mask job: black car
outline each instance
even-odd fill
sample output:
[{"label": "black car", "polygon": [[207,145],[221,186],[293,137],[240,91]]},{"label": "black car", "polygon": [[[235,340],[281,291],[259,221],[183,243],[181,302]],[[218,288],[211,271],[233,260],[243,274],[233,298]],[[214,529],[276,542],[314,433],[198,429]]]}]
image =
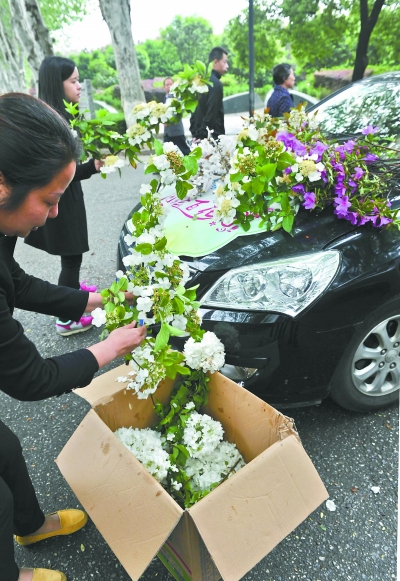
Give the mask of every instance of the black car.
[{"label": "black car", "polygon": [[[238,237],[213,253],[202,257],[180,256],[188,263],[191,273],[190,286],[199,285],[198,292],[203,318],[203,328],[214,332],[225,345],[226,363],[221,372],[272,405],[282,408],[317,403],[329,395],[340,405],[350,410],[365,411],[383,407],[397,400],[400,386],[400,233],[396,228],[380,229],[371,225],[353,226],[350,222],[338,219],[328,207],[317,215],[303,210],[299,211],[293,238],[282,230]],[[400,141],[400,72],[375,76],[353,84],[327,97],[308,111],[317,111],[322,130],[340,141],[358,133],[367,125],[377,126]],[[389,193],[393,208],[400,207],[400,184],[392,183]],[[123,239],[127,231],[124,227],[119,241],[118,264],[123,270],[122,257],[129,253]],[[269,285],[263,296],[255,296],[258,286],[252,283],[268,275]],[[177,348],[183,347],[175,338]]]}]

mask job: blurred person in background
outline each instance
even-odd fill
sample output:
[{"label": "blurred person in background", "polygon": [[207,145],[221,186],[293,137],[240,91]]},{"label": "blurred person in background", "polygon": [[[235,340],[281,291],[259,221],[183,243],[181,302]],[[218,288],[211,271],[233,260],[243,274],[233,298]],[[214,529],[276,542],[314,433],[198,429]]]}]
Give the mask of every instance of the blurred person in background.
[{"label": "blurred person in background", "polygon": [[[80,282],[80,269],[84,252],[89,251],[87,220],[83,193],[80,181],[89,178],[100,170],[102,163],[98,160],[91,159],[87,162],[77,164],[75,174],[71,183],[60,200],[58,216],[53,220],[49,220],[44,226],[29,234],[25,240],[27,244],[53,255],[59,255],[61,259],[61,270],[58,280],[58,284],[72,288],[96,292],[96,286]],[[52,56],[44,59],[39,69],[39,98],[46,102],[69,122],[70,117],[65,109],[64,100],[75,104],[79,103],[81,92],[81,87],[77,68],[72,60],[57,56]],[[88,330],[92,327],[92,317],[87,312],[78,320],[56,320],[56,331],[62,336],[67,336],[80,332]]]},{"label": "blurred person in background", "polygon": [[290,111],[293,106],[293,99],[288,89],[293,88],[295,81],[295,77],[292,66],[286,63],[276,65],[273,69],[273,73],[274,89],[267,103],[267,108],[269,108],[269,114],[273,117],[282,117],[284,113],[290,113]]},{"label": "blurred person in background", "polygon": [[[190,153],[190,149],[187,143],[184,133],[184,128],[181,116],[180,116],[178,121],[175,123],[164,124],[164,135],[163,142],[172,142],[179,148],[183,155],[187,155]],[[173,79],[169,77],[165,77],[163,85],[165,93],[164,103],[167,103],[169,99],[175,98],[174,96],[170,91],[171,87],[173,84]]]},{"label": "blurred person in background", "polygon": [[198,105],[191,117],[190,127],[190,131],[195,141],[207,138],[209,133],[211,138],[217,140],[219,136],[225,134],[223,100],[223,86],[220,78],[227,73],[229,67],[228,62],[228,52],[221,47],[214,47],[209,54],[209,63],[212,63],[213,68],[209,79],[212,84],[209,87],[209,92],[200,94]]}]

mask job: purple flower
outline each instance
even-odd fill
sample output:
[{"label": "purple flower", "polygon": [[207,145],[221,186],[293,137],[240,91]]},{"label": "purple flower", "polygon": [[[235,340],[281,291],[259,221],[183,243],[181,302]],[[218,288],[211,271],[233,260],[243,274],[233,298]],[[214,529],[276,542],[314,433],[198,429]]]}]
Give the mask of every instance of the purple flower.
[{"label": "purple flower", "polygon": [[390,223],[394,221],[393,220],[384,216],[380,216],[380,226],[382,226]]},{"label": "purple flower", "polygon": [[341,145],[334,148],[334,150],[338,153],[341,160],[344,161],[346,158],[346,152],[343,145]]},{"label": "purple flower", "polygon": [[321,172],[321,178],[325,184],[328,183],[327,173],[325,169]]},{"label": "purple flower", "polygon": [[325,150],[328,149],[329,146],[319,141],[317,141],[314,146],[310,151],[310,153],[311,155],[316,154],[318,155],[318,162],[320,161]]},{"label": "purple flower", "polygon": [[299,156],[304,156],[307,152],[306,148],[293,134],[281,131],[277,133],[276,138],[278,141],[282,141],[287,148],[291,148],[294,153]]},{"label": "purple flower", "polygon": [[378,156],[374,154],[368,153],[361,159],[367,163],[372,163],[378,159]]},{"label": "purple flower", "polygon": [[343,148],[346,152],[351,153],[353,150],[356,144],[357,143],[353,140],[349,140],[343,144]]},{"label": "purple flower", "polygon": [[304,202],[302,205],[306,208],[304,209],[310,210],[314,209],[316,204],[316,194],[312,192],[305,192],[304,195]]},{"label": "purple flower", "polygon": [[344,169],[343,165],[339,162],[337,162],[333,159],[331,159],[331,164],[333,169],[340,173],[343,173],[344,176]]},{"label": "purple flower", "polygon": [[358,167],[356,167],[354,168],[355,172],[352,177],[356,180],[359,180],[363,176],[365,172],[360,168]]},{"label": "purple flower", "polygon": [[348,196],[345,196],[341,197],[336,197],[333,201],[337,204],[335,209],[334,212],[336,214],[341,218],[345,218],[347,216],[348,212],[348,208],[351,207],[351,203],[349,201]]},{"label": "purple flower", "polygon": [[304,195],[305,193],[305,189],[303,185],[301,184],[297,184],[291,188],[293,192],[294,192],[297,194]]},{"label": "purple flower", "polygon": [[346,192],[346,187],[342,184],[337,184],[335,187],[335,194],[340,198],[344,196]]},{"label": "purple flower", "polygon": [[369,125],[364,128],[363,128],[361,132],[363,135],[374,134],[378,131],[379,128],[378,127],[374,127],[371,125]]},{"label": "purple flower", "polygon": [[348,212],[346,216],[344,216],[345,219],[350,221],[352,225],[357,225],[358,219],[359,216],[357,212]]},{"label": "purple flower", "polygon": [[289,167],[285,168],[284,172],[286,176],[287,175],[290,174],[292,171],[292,169],[290,165]]}]

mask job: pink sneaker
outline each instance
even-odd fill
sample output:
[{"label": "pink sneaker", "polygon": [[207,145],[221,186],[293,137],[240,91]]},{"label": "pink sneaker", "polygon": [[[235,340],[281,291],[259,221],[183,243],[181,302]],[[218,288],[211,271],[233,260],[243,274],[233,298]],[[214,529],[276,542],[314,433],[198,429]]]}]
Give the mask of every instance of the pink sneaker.
[{"label": "pink sneaker", "polygon": [[79,321],[68,321],[64,322],[59,320],[56,321],[56,329],[59,334],[63,336],[68,336],[76,333],[83,332],[89,330],[92,326],[93,316],[82,316]]},{"label": "pink sneaker", "polygon": [[84,281],[80,282],[80,290],[86,291],[89,292],[96,292],[97,290],[97,286],[95,285],[84,284],[88,282],[87,281]]}]

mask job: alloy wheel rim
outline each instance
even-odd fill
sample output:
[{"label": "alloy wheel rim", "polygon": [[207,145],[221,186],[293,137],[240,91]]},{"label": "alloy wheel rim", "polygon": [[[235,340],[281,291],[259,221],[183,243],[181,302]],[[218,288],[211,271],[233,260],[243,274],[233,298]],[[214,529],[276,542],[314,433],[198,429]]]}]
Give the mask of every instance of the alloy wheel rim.
[{"label": "alloy wheel rim", "polygon": [[376,325],[364,338],[360,343],[354,355],[351,368],[352,380],[356,388],[364,395],[371,397],[378,397],[390,394],[398,390],[400,383],[400,314],[385,320]]}]

